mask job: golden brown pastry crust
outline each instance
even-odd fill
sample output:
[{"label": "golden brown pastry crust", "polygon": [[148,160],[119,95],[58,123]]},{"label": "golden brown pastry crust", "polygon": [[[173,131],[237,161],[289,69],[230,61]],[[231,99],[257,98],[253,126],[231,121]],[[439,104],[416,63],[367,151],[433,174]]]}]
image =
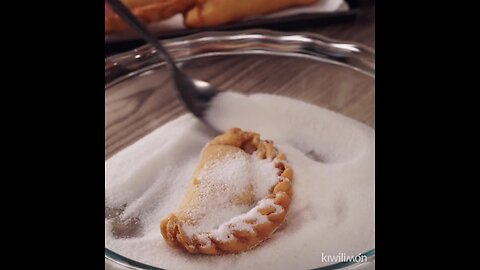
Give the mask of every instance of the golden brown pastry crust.
[{"label": "golden brown pastry crust", "polygon": [[[195,0],[123,0],[122,2],[126,5],[139,20],[145,24],[149,24],[155,22],[167,19],[178,13],[183,13],[195,4]],[[128,27],[119,16],[113,13],[105,15],[105,32],[122,31],[128,28]]]},{"label": "golden brown pastry crust", "polygon": [[[193,179],[184,201],[179,209],[162,220],[160,225],[161,233],[168,244],[173,247],[183,249],[191,253],[214,254],[237,253],[251,249],[272,235],[284,220],[289,208],[292,196],[292,187],[293,171],[286,161],[286,157],[274,147],[273,142],[261,140],[259,134],[251,132],[245,132],[237,128],[234,128],[212,140],[204,149],[198,166],[194,174]],[[257,205],[254,209],[266,218],[266,222],[259,222],[247,219],[241,220],[252,225],[253,231],[245,231],[235,230],[232,224],[226,224],[231,229],[232,236],[226,241],[221,241],[208,232],[201,237],[196,235],[189,237],[182,227],[191,222],[187,216],[189,199],[195,191],[196,176],[202,169],[208,160],[214,157],[219,158],[219,155],[224,155],[236,151],[244,151],[250,154],[254,153],[261,159],[270,159],[278,169],[278,181],[265,199],[270,201],[271,205]],[[247,195],[243,200],[251,200]],[[275,209],[283,209],[280,211]]]},{"label": "golden brown pastry crust", "polygon": [[285,9],[293,6],[308,5],[312,4],[318,1],[318,0],[246,0],[197,0],[195,6],[186,12],[184,20],[185,26],[193,28],[212,27],[241,20],[248,17],[261,15]]},{"label": "golden brown pastry crust", "polygon": [[[311,5],[319,0],[264,0],[260,1],[256,0],[121,0],[132,12],[139,20],[145,24],[161,21],[169,18],[179,13],[184,13],[184,25],[191,28],[196,28],[213,27],[241,20],[250,17],[266,14],[295,6]],[[108,11],[105,17],[105,32],[123,31],[128,28],[119,16]]]}]

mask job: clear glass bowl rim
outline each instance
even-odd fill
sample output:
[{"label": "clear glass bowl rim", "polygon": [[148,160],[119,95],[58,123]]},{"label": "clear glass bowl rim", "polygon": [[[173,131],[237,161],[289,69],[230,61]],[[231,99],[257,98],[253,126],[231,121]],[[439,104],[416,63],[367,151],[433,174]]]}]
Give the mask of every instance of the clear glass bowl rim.
[{"label": "clear glass bowl rim", "polygon": [[[261,29],[249,29],[251,30],[211,32],[203,32],[187,36],[161,41],[177,62],[181,62],[200,58],[223,55],[251,55],[255,54],[284,56],[302,58],[343,66],[354,70],[375,79],[375,50],[362,44],[331,39],[318,34],[302,32],[284,32]],[[161,59],[157,58],[153,47],[147,44],[132,50],[105,58],[105,89],[146,71],[157,68],[165,64]],[[105,247],[105,259],[129,269],[147,270],[164,270],[164,269],[144,264],[121,255]],[[314,270],[323,270],[346,269],[362,263],[352,261],[350,262],[341,262],[313,269]],[[367,262],[375,259],[375,248],[358,255],[367,257]]]}]

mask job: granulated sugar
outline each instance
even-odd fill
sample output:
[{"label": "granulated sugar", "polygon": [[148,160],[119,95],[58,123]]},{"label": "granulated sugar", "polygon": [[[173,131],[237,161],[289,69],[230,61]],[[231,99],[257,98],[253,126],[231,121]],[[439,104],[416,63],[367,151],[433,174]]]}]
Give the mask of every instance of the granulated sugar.
[{"label": "granulated sugar", "polygon": [[[106,179],[105,184],[106,206],[109,210],[109,219],[105,219],[105,246],[118,253],[141,262],[168,269],[309,269],[332,264],[321,260],[323,255],[336,255],[340,253],[355,255],[374,248],[374,130],[367,126],[354,120],[325,109],[289,98],[260,94],[247,96],[230,92],[219,94],[206,116],[220,131],[235,127],[260,133],[263,139],[271,139],[286,156],[294,171],[292,202],[285,222],[271,238],[252,250],[241,254],[216,256],[194,255],[170,248],[161,236],[159,226],[160,220],[178,207],[190,182],[201,151],[205,144],[213,138],[192,115],[184,115],[158,129],[106,161]],[[114,238],[112,228],[131,220],[139,228],[123,238]],[[254,186],[256,199],[260,199],[269,185],[267,168],[249,168],[260,173],[259,178],[265,178],[265,186]],[[223,218],[235,220],[236,214],[255,215],[250,207],[241,207],[205,227],[215,227]],[[250,162],[240,159],[234,162],[230,160],[229,168],[245,166],[267,166],[259,162]],[[222,186],[222,179],[215,177],[218,171],[206,171],[204,176]],[[242,178],[249,172],[233,170],[225,173],[233,177]],[[243,181],[238,187],[257,183]],[[219,236],[225,228],[220,226],[217,231]],[[259,203],[270,203],[266,200]]]},{"label": "granulated sugar", "polygon": [[[195,198],[195,207],[191,208],[188,213],[191,218],[197,221],[196,226],[184,226],[185,232],[191,237],[196,234],[213,230],[233,218],[247,212],[253,207],[255,202],[267,196],[270,190],[278,181],[278,170],[272,161],[259,159],[255,154],[251,155],[244,152],[239,152],[230,154],[220,160],[217,160],[207,163],[204,168],[199,174],[197,178],[198,181],[197,188],[200,195]],[[236,203],[237,198],[242,198],[245,192],[249,192],[254,196],[255,201],[248,203]],[[224,233],[216,235],[223,239],[228,236],[228,232],[224,230],[220,230]]]},{"label": "granulated sugar", "polygon": [[272,161],[267,159],[262,160],[254,153],[251,155],[243,152],[239,152],[228,156],[224,159],[207,164],[200,174],[198,178],[201,182],[210,183],[225,184],[234,191],[242,191],[252,184],[256,200],[263,198],[268,194],[270,189],[278,182],[278,170]]}]

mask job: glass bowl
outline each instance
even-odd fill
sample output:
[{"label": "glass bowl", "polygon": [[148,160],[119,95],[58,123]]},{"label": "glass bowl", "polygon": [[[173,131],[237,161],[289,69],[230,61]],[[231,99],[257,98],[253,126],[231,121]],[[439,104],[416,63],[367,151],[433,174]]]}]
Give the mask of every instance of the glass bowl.
[{"label": "glass bowl", "polygon": [[[288,33],[254,29],[246,31],[218,32],[206,32],[162,42],[185,71],[193,77],[210,82],[219,89],[225,89],[248,93],[259,92],[287,96],[326,108],[362,122],[374,129],[375,121],[375,77],[374,50],[356,43],[336,41],[316,34],[304,33]],[[176,93],[163,62],[157,58],[151,46],[145,45],[137,49],[110,57],[105,59],[105,160],[167,122],[188,112],[177,98]],[[152,266],[146,265],[121,255],[105,247],[105,258],[118,269],[162,269]],[[359,266],[354,262],[341,262],[323,266],[316,269],[345,269]],[[374,263],[375,249],[373,248],[362,252],[369,259],[361,265]]]}]

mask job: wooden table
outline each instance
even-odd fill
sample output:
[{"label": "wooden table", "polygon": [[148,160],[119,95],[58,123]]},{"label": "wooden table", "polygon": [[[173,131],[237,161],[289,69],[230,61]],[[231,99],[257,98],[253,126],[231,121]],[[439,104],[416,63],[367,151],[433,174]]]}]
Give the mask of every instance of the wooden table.
[{"label": "wooden table", "polygon": [[[234,89],[238,91],[247,93],[258,92],[273,93],[292,97],[322,106],[356,119],[373,127],[375,118],[374,85],[373,79],[361,76],[357,72],[334,66],[306,60],[273,57],[269,56],[229,57],[199,60],[186,64],[183,68],[193,76],[210,82],[221,89]],[[105,159],[127,146],[166,122],[186,112],[181,103],[177,98],[175,92],[165,71],[161,71],[156,74],[149,74],[114,87],[105,91],[106,105],[106,116]],[[362,43],[374,48],[375,15],[373,6],[362,10],[356,20],[336,25],[321,27],[307,27],[301,30],[318,33],[332,38]]]}]

